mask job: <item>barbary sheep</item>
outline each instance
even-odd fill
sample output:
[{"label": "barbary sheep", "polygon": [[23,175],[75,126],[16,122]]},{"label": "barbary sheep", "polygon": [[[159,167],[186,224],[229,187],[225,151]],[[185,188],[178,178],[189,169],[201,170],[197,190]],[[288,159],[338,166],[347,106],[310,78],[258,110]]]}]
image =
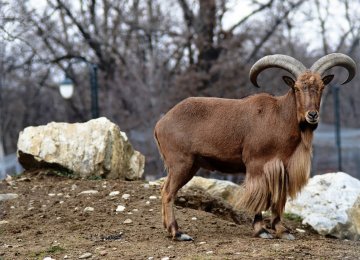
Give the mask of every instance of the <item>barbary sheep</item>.
[{"label": "barbary sheep", "polygon": [[[324,86],[330,83],[335,75],[324,75],[327,70],[339,65],[348,71],[348,78],[343,84],[352,80],[356,72],[356,64],[349,56],[337,52],[325,56],[318,60],[308,69],[299,61],[289,56],[277,54],[263,57],[254,64],[250,71],[250,80],[258,88],[257,77],[265,69],[275,67],[283,69],[291,74],[294,78],[283,76],[283,80],[291,88],[284,96],[274,96],[262,93],[239,99],[232,99],[201,97],[190,97],[176,105],[158,121],[155,127],[154,135],[168,174],[162,189],[162,214],[164,226],[176,240],[193,240],[190,236],[179,231],[173,208],[174,201],[177,191],[189,181],[200,168],[228,173],[246,172],[244,184],[244,195],[239,199],[239,203],[255,215],[253,223],[254,236],[265,238],[272,238],[274,233],[277,238],[294,239],[294,237],[281,221],[287,197],[294,198],[307,182],[310,172],[313,132],[318,124],[320,103]],[[271,226],[273,233],[266,229],[261,212],[269,209],[272,211]]]}]

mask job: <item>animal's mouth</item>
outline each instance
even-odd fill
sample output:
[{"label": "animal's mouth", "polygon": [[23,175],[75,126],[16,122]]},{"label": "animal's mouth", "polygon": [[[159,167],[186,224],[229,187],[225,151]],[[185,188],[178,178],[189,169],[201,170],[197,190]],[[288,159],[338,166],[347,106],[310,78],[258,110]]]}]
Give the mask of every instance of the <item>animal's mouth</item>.
[{"label": "animal's mouth", "polygon": [[310,124],[318,124],[319,120],[318,118],[316,119],[306,117],[306,121]]},{"label": "animal's mouth", "polygon": [[319,113],[316,111],[310,111],[308,112],[307,112],[305,117],[306,121],[310,124],[318,124],[319,120]]}]

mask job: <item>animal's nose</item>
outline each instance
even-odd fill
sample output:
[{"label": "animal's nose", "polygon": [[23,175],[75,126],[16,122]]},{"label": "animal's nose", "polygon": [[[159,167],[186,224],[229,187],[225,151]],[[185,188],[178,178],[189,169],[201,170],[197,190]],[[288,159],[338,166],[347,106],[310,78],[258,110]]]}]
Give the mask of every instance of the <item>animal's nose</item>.
[{"label": "animal's nose", "polygon": [[309,117],[313,119],[316,119],[318,116],[318,112],[316,111],[310,111],[308,114]]}]

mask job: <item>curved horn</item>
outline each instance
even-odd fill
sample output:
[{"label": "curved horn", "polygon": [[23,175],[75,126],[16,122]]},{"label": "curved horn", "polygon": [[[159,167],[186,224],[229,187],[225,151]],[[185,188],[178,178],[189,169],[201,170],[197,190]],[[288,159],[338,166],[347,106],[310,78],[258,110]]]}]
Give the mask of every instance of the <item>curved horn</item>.
[{"label": "curved horn", "polygon": [[274,55],[269,55],[262,58],[255,63],[252,67],[249,74],[251,82],[257,87],[259,87],[257,83],[257,77],[264,69],[275,67],[283,69],[289,72],[290,73],[296,78],[303,72],[306,70],[306,67],[300,62],[294,58],[291,57],[286,55],[276,54]]},{"label": "curved horn", "polygon": [[318,72],[321,76],[328,70],[336,66],[340,66],[344,68],[348,71],[348,77],[346,81],[341,84],[343,84],[347,83],[353,79],[356,73],[356,64],[353,59],[348,56],[344,54],[338,53],[333,53],[325,56],[316,61],[311,67],[310,70],[314,72]]}]

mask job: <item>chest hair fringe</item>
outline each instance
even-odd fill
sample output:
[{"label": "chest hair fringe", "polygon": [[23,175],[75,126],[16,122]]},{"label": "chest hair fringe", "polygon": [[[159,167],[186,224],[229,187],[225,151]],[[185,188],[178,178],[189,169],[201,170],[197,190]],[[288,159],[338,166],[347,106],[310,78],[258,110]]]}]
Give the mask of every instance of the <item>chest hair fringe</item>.
[{"label": "chest hair fringe", "polygon": [[313,135],[311,131],[302,133],[302,140],[297,147],[291,157],[286,168],[281,160],[277,158],[272,159],[265,164],[262,169],[252,169],[255,170],[262,170],[262,173],[253,175],[248,171],[244,185],[244,192],[236,207],[240,208],[241,207],[245,208],[251,212],[257,213],[271,208],[280,214],[282,213],[286,202],[286,198],[288,194],[291,198],[295,198],[297,194],[307,182],[310,174],[312,146],[312,139]]},{"label": "chest hair fringe", "polygon": [[287,166],[288,180],[288,194],[292,199],[296,197],[297,193],[301,191],[302,187],[307,184],[310,174],[311,165],[312,149],[312,145],[313,131],[306,131],[302,133],[302,140],[294,152],[289,161]]}]

